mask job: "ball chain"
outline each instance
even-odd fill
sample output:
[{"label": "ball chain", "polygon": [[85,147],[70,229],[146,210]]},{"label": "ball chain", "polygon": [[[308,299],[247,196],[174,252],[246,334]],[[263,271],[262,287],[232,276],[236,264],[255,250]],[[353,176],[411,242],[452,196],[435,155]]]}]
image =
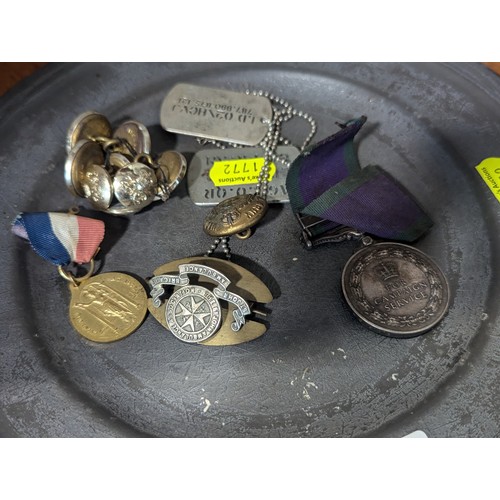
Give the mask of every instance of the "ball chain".
[{"label": "ball chain", "polygon": [[[316,132],[317,128],[315,120],[308,114],[294,108],[285,100],[266,91],[258,90],[251,91],[246,89],[245,94],[248,95],[259,96],[267,98],[272,102],[273,118],[268,124],[269,127],[265,137],[258,145],[264,150],[264,164],[260,171],[256,185],[255,194],[265,199],[267,198],[269,178],[270,164],[279,159],[288,168],[291,163],[278,156],[277,149],[279,145],[290,145],[291,141],[282,135],[282,125],[294,117],[298,117],[307,121],[310,126],[310,131],[300,148],[298,152],[302,153],[309,144]],[[229,243],[229,237],[216,238],[205,255],[209,256],[213,254],[220,243],[227,259],[231,258]],[[223,142],[209,139],[197,138],[198,142],[202,145],[211,144],[220,149],[226,149],[227,147],[238,148],[242,148],[242,145],[230,142]]]}]

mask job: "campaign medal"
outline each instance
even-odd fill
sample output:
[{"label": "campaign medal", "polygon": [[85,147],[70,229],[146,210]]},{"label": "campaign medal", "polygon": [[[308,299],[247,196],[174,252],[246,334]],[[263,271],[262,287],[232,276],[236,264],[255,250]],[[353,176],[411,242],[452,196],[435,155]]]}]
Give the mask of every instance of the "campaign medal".
[{"label": "campaign medal", "polygon": [[342,289],[348,304],[360,320],[384,335],[403,338],[416,336],[429,330],[439,323],[446,313],[449,303],[449,288],[446,278],[435,262],[422,252],[410,246],[398,243],[383,242],[367,245],[353,255],[345,265],[342,275]]},{"label": "campaign medal", "polygon": [[124,273],[108,272],[81,280],[71,280],[69,287],[71,294],[69,313],[70,320],[73,326],[78,333],[89,340],[96,342],[107,343],[122,339],[134,332],[142,323],[147,312],[147,296],[143,286],[139,281]]},{"label": "campaign medal", "polygon": [[[366,121],[364,116],[341,125],[340,131],[304,152],[292,163],[287,178],[287,187],[292,208],[302,228],[301,239],[307,248],[311,249],[318,245],[360,238],[364,246],[351,257],[343,269],[342,288],[347,303],[359,319],[379,333],[393,337],[413,337],[428,331],[440,322],[447,312],[450,294],[447,280],[437,264],[421,251],[397,241],[414,242],[432,227],[432,221],[408,191],[378,166],[372,164],[361,169],[353,143],[354,137]],[[372,236],[392,241],[373,244]]]},{"label": "campaign medal", "polygon": [[[94,257],[104,236],[104,222],[71,214],[41,212],[39,213],[21,213],[16,219],[13,225],[13,233],[30,242],[33,249],[46,260],[56,265],[61,276],[68,281],[71,295],[69,310],[69,317],[72,325],[79,334],[91,341],[101,343],[109,343],[126,337],[136,330],[143,321],[147,312],[147,294],[139,281],[124,273],[111,272],[94,275]],[[80,264],[89,264],[90,268],[84,277],[78,277],[66,269],[70,263]]]}]

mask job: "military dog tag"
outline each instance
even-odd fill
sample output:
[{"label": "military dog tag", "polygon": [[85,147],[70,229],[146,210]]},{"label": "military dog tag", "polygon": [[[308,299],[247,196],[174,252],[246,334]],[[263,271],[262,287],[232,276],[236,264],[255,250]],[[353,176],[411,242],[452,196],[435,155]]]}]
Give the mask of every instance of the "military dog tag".
[{"label": "military dog tag", "polygon": [[160,119],[162,127],[170,132],[251,146],[259,144],[265,137],[269,129],[273,114],[271,102],[265,97],[225,90],[209,88],[185,83],[180,83],[173,87],[163,101],[160,113]]},{"label": "military dog tag", "polygon": [[[261,148],[232,148],[230,149],[220,149],[202,150],[196,153],[190,163],[187,175],[188,190],[191,199],[196,205],[205,206],[212,206],[233,196],[255,193],[256,185],[263,158],[263,152]],[[279,146],[277,150],[277,158],[274,163],[275,169],[273,176],[269,181],[267,193],[267,203],[287,203],[289,199],[285,184],[288,171],[287,165],[295,159],[299,153],[298,149],[293,146]]]}]

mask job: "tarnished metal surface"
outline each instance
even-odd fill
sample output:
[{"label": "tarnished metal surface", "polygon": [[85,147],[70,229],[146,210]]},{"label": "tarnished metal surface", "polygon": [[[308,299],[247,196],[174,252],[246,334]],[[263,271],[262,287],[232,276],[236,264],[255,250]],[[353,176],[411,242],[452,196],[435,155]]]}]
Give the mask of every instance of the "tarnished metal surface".
[{"label": "tarnished metal surface", "polygon": [[[497,156],[500,131],[500,79],[480,65],[392,64],[191,64],[93,64],[49,66],[0,100],[0,165],[3,275],[0,281],[0,434],[6,436],[401,436],[420,428],[429,436],[500,436],[498,355],[500,348],[498,254],[500,213],[498,204],[473,168],[487,156]],[[248,87],[267,89],[308,111],[318,122],[318,141],[336,130],[335,122],[366,114],[369,122],[358,141],[361,164],[378,163],[408,188],[436,221],[432,232],[415,245],[435,260],[449,280],[451,300],[448,316],[430,332],[412,339],[381,338],[357,321],[343,300],[340,279],[343,265],[357,248],[357,242],[324,245],[307,252],[298,242],[300,229],[288,206],[273,205],[250,240],[231,240],[234,261],[258,276],[274,295],[267,334],[241,346],[211,347],[183,343],[166,333],[150,314],[137,332],[114,344],[95,346],[73,331],[66,311],[70,300],[66,282],[25,244],[10,235],[10,223],[18,211],[65,210],[79,201],[64,186],[65,132],[77,114],[93,108],[116,123],[131,116],[147,126],[158,151],[174,149],[191,156],[199,147],[192,138],[178,138],[160,129],[159,112],[165,93],[180,81],[241,91]],[[93,212],[107,222],[104,271],[124,271],[146,279],[163,262],[203,253],[210,241],[201,228],[207,209],[192,204],[183,181],[167,203],[123,218]]]}]

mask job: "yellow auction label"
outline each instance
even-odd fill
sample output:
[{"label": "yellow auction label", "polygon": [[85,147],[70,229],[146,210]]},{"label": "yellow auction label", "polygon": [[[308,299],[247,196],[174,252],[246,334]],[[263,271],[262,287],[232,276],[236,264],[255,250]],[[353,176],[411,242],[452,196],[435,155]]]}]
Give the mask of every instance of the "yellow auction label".
[{"label": "yellow auction label", "polygon": [[[229,186],[245,184],[253,184],[257,183],[260,172],[265,162],[264,158],[246,158],[244,159],[238,159],[215,161],[210,170],[209,175],[215,186]],[[271,181],[276,172],[276,166],[272,162],[269,167],[269,181]]]},{"label": "yellow auction label", "polygon": [[500,158],[488,158],[484,160],[477,166],[476,165],[476,169],[486,184],[492,192],[499,203],[500,201]]}]

